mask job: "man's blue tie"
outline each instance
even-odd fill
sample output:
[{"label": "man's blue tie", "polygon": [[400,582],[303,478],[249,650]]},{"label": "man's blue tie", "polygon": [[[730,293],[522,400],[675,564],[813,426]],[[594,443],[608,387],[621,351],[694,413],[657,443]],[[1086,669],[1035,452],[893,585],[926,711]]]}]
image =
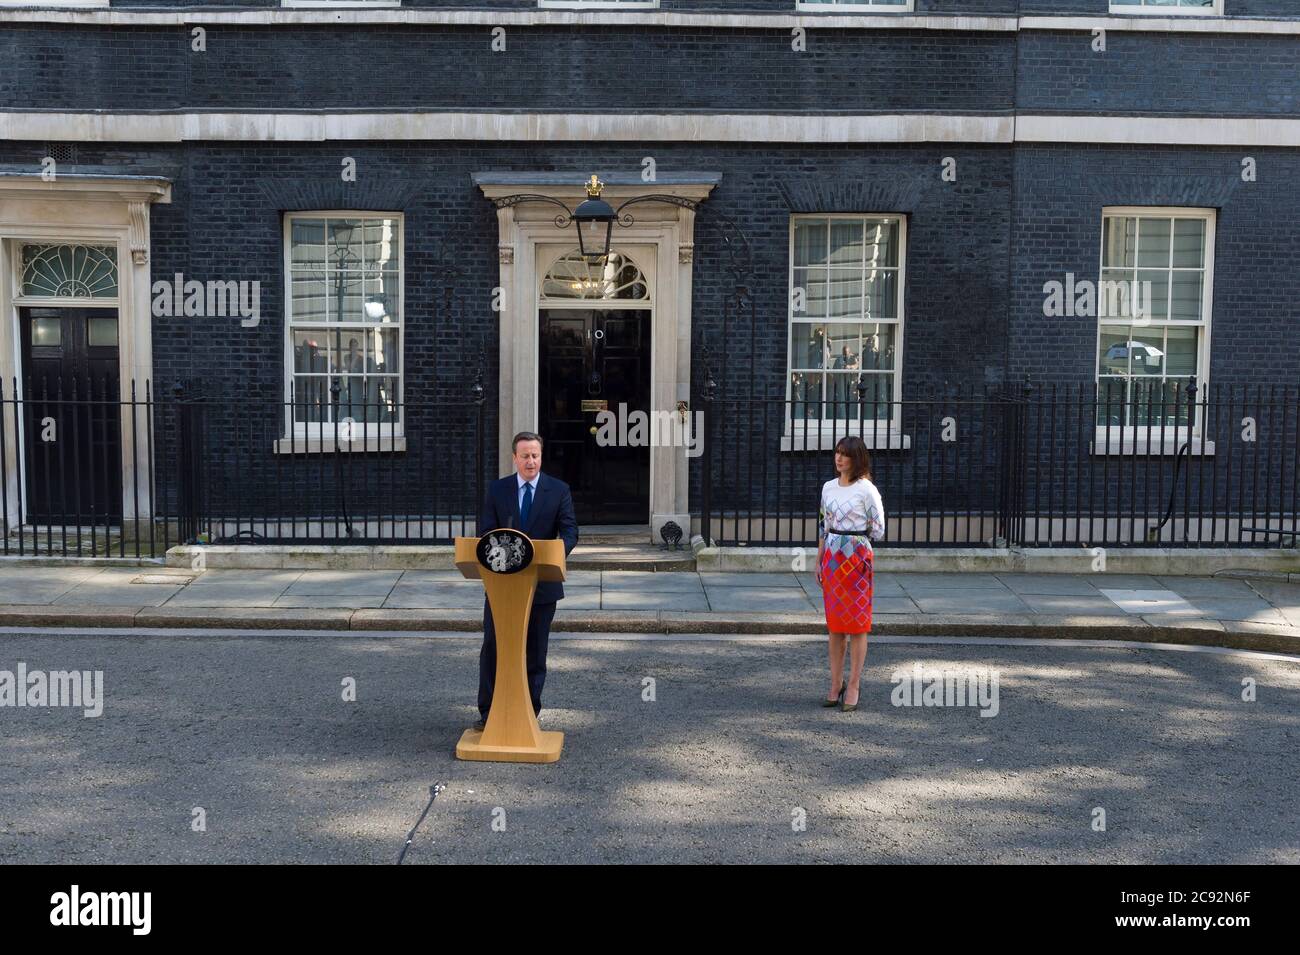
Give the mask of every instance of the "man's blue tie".
[{"label": "man's blue tie", "polygon": [[533,492],[531,483],[525,483],[523,493],[522,501],[520,508],[521,530],[526,528],[529,514],[533,498]]}]

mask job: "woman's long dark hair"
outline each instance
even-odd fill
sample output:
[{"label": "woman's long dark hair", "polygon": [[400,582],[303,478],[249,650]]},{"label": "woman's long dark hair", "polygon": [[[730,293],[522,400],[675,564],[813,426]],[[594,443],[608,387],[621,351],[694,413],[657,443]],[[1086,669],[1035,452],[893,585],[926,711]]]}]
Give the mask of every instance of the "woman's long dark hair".
[{"label": "woman's long dark hair", "polygon": [[851,462],[851,480],[855,481],[864,477],[871,481],[871,466],[869,453],[862,439],[858,436],[851,435],[840,438],[835,447],[835,452],[842,454],[849,458]]}]

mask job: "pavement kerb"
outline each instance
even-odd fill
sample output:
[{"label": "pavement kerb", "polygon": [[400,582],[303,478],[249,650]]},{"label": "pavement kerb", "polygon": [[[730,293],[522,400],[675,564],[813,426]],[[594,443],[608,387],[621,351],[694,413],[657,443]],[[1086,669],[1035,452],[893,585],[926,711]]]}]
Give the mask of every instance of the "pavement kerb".
[{"label": "pavement kerb", "polygon": [[[901,614],[878,613],[874,618],[872,633],[878,636],[978,636],[1034,639],[1119,640],[1197,645],[1269,652],[1300,653],[1300,629],[1271,624],[1192,618],[1174,620],[1140,617],[989,614],[985,615]],[[0,627],[87,628],[313,630],[352,631],[478,631],[482,615],[476,611],[442,610],[213,608],[54,607],[41,605],[0,607]],[[822,634],[825,626],[819,614],[761,614],[661,611],[560,611],[552,628],[555,632],[581,633],[722,634]]]}]

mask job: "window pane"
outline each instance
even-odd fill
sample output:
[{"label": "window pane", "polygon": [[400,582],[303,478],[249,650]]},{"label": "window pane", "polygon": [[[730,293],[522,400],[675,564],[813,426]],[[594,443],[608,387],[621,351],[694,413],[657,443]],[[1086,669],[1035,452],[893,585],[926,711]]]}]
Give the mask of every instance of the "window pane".
[{"label": "window pane", "polygon": [[1127,378],[1101,377],[1098,383],[1097,424],[1101,426],[1122,426],[1128,422],[1127,393]]},{"label": "window pane", "polygon": [[1173,298],[1171,304],[1170,319],[1177,321],[1199,321],[1202,316],[1203,292],[1203,271],[1174,271],[1172,275],[1173,281]]},{"label": "window pane", "polygon": [[1137,376],[1163,375],[1164,365],[1163,330],[1135,329],[1129,343],[1130,373]]},{"label": "window pane", "polygon": [[1129,368],[1129,351],[1130,329],[1125,326],[1103,326],[1101,330],[1099,349],[1099,374],[1104,375],[1127,375]]},{"label": "window pane", "polygon": [[362,315],[365,321],[388,323],[398,322],[398,296],[399,280],[396,273],[378,273],[366,276],[363,286],[364,292],[363,296]]},{"label": "window pane", "polygon": [[860,366],[862,326],[856,323],[837,323],[827,326],[827,343],[829,359],[829,368],[835,370],[857,370]]},{"label": "window pane", "polygon": [[329,268],[336,269],[352,270],[361,268],[363,261],[361,252],[362,248],[361,221],[354,219],[330,219],[327,224],[327,252]]},{"label": "window pane", "polygon": [[812,265],[825,264],[827,259],[828,235],[828,226],[826,220],[797,220],[795,227],[794,256],[793,264],[796,268]]},{"label": "window pane", "polygon": [[898,299],[898,271],[876,271],[868,273],[863,318],[895,319],[899,318]]},{"label": "window pane", "polygon": [[895,342],[896,326],[889,324],[863,325],[862,366],[863,370],[894,370]]},{"label": "window pane", "polygon": [[294,371],[300,374],[304,373],[325,374],[329,369],[329,349],[328,332],[324,330],[308,330],[293,332]]},{"label": "window pane", "polygon": [[1137,221],[1134,217],[1120,216],[1113,216],[1104,218],[1103,268],[1133,268],[1136,264],[1136,225]]},{"label": "window pane", "polygon": [[863,245],[864,223],[860,218],[851,220],[831,220],[830,235],[830,264],[835,265],[861,267],[863,260]]},{"label": "window pane", "polygon": [[1174,223],[1173,248],[1173,259],[1172,263],[1175,268],[1204,268],[1204,252],[1206,233],[1206,221],[1202,219],[1176,219]]},{"label": "window pane", "polygon": [[400,337],[398,328],[376,328],[371,331],[370,336],[372,351],[371,359],[377,371],[381,372],[394,373],[400,372]]},{"label": "window pane", "polygon": [[291,263],[294,268],[306,268],[323,269],[325,265],[325,219],[296,219],[291,220]]},{"label": "window pane", "polygon": [[294,377],[294,420],[298,422],[316,422],[328,420],[330,395],[329,390],[329,379],[323,377]]},{"label": "window pane", "polygon": [[896,268],[899,262],[899,245],[898,241],[899,223],[897,219],[868,220],[866,237],[869,245],[866,251],[866,264],[868,268]]},{"label": "window pane", "polygon": [[1198,328],[1176,327],[1168,327],[1167,332],[1166,373],[1172,377],[1186,378],[1196,374],[1198,344],[1200,333]]},{"label": "window pane", "polygon": [[859,317],[863,311],[862,288],[863,284],[861,269],[849,270],[831,270],[829,274],[829,317]]},{"label": "window pane", "polygon": [[116,317],[93,317],[87,319],[87,338],[89,347],[116,347],[118,343],[118,321]]},{"label": "window pane", "polygon": [[1141,268],[1167,268],[1170,264],[1171,230],[1171,220],[1166,218],[1156,218],[1142,217],[1139,224],[1137,265]]},{"label": "window pane", "polygon": [[333,273],[328,278],[328,291],[330,296],[329,313],[329,321],[353,323],[365,321],[363,283],[359,274]]},{"label": "window pane", "polygon": [[1140,287],[1135,291],[1141,302],[1135,304],[1141,307],[1145,316],[1151,320],[1160,321],[1169,318],[1169,290],[1168,285],[1170,272],[1166,270],[1145,269],[1137,271],[1137,279]]},{"label": "window pane", "polygon": [[381,270],[395,270],[399,267],[398,257],[397,224],[395,219],[375,219],[364,221],[364,239],[362,253],[366,271]]},{"label": "window pane", "polygon": [[796,418],[809,418],[822,416],[821,405],[825,377],[823,373],[797,371],[791,374],[790,392],[792,416]]},{"label": "window pane", "polygon": [[323,322],[327,320],[327,304],[328,298],[326,294],[325,277],[323,273],[294,274],[292,281],[292,307],[291,317],[293,322]]},{"label": "window pane", "polygon": [[61,346],[61,319],[57,317],[32,317],[31,322],[31,343],[32,347],[51,346]]},{"label": "window pane", "polygon": [[824,325],[795,322],[791,324],[790,338],[791,342],[790,346],[791,364],[792,369],[818,369],[824,367],[825,330]]},{"label": "window pane", "polygon": [[1096,307],[1100,318],[1132,318],[1135,299],[1140,304],[1145,304],[1146,299],[1141,288],[1134,288],[1134,272],[1123,269],[1102,269],[1102,282],[1098,286]]},{"label": "window pane", "polygon": [[[795,269],[794,274],[795,287],[792,291],[793,314],[797,317],[820,318],[826,316],[827,302],[827,282],[825,270]],[[802,302],[804,307],[799,309],[795,293],[799,288],[803,291]]]}]

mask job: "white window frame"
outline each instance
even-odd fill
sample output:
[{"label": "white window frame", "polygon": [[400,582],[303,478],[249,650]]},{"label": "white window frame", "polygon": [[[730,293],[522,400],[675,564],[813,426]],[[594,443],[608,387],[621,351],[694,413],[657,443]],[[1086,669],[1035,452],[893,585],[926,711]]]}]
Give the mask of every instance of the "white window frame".
[{"label": "white window frame", "polygon": [[544,9],[577,10],[633,10],[655,9],[659,8],[659,0],[538,0],[538,7]]},{"label": "white window frame", "polygon": [[[906,214],[891,212],[858,212],[854,213],[803,213],[790,215],[788,238],[786,350],[785,382],[786,400],[781,451],[823,451],[833,449],[837,440],[847,434],[859,435],[870,450],[911,448],[911,438],[901,432],[901,387],[904,343],[908,224]],[[792,417],[791,376],[792,372],[790,335],[796,319],[792,292],[795,287],[795,234],[797,222],[810,220],[865,220],[890,218],[898,221],[898,248],[897,319],[871,319],[874,323],[895,325],[895,357],[890,410],[889,419],[796,419]],[[820,324],[830,324],[837,320],[822,318]],[[816,320],[802,320],[800,324],[816,324]],[[853,319],[842,319],[847,324]]]},{"label": "white window frame", "polygon": [[908,0],[903,4],[885,4],[876,0],[845,0],[845,2],[834,2],[834,0],[796,0],[796,11],[814,13],[862,13],[879,14],[898,13],[902,14],[914,12],[915,0]]},{"label": "white window frame", "polygon": [[1151,5],[1145,2],[1140,5],[1131,3],[1125,4],[1110,0],[1109,5],[1109,13],[1114,14],[1126,14],[1136,16],[1223,16],[1223,0],[1214,0],[1213,7],[1209,9],[1202,7],[1162,6]]},{"label": "white window frame", "polygon": [[1093,455],[1176,455],[1183,443],[1190,442],[1192,454],[1214,454],[1214,443],[1203,440],[1200,407],[1209,379],[1213,291],[1214,255],[1217,220],[1217,209],[1171,206],[1103,207],[1100,220],[1097,309],[1094,345],[1094,383],[1100,400],[1100,347],[1102,325],[1124,324],[1101,314],[1102,300],[1100,285],[1105,257],[1106,219],[1110,217],[1143,217],[1203,220],[1206,224],[1201,319],[1199,323],[1163,321],[1150,323],[1164,327],[1191,327],[1201,329],[1195,373],[1197,392],[1190,426],[1094,425]]},{"label": "white window frame", "polygon": [[[406,262],[404,213],[376,210],[326,210],[297,210],[283,214],[282,232],[284,287],[284,305],[282,401],[284,405],[281,438],[275,442],[274,453],[332,453],[336,448],[340,451],[404,451],[406,447],[404,431],[406,366],[405,357],[406,335],[405,276]],[[398,271],[398,335],[400,362],[397,391],[398,417],[397,422],[353,423],[350,438],[336,437],[334,425],[324,422],[299,422],[294,420],[294,365],[293,332],[305,326],[292,322],[292,225],[295,220],[328,219],[332,218],[395,219],[397,223]],[[339,323],[318,323],[320,328],[329,328]]]}]

